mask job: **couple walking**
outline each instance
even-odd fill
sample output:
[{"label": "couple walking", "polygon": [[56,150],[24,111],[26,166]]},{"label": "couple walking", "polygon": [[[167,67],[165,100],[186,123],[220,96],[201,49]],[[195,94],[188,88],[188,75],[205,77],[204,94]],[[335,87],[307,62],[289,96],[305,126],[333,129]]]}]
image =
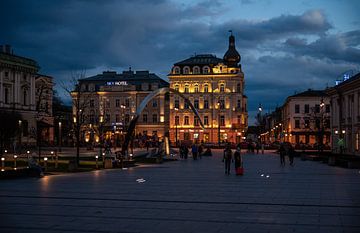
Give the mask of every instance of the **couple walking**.
[{"label": "couple walking", "polygon": [[[236,175],[243,175],[243,163],[241,153],[241,147],[240,149],[239,145],[233,155],[230,145],[227,145],[224,151],[224,154],[223,161],[225,164],[225,174],[229,175],[230,173],[230,164],[235,161],[235,169]],[[234,159],[232,158],[233,156],[234,158]]]}]

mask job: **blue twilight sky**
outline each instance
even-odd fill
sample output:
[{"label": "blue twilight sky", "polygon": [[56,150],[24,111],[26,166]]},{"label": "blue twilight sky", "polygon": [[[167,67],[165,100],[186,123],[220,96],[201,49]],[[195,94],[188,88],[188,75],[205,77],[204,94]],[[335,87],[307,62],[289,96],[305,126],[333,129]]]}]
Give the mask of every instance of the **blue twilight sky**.
[{"label": "blue twilight sky", "polygon": [[232,29],[236,38],[237,49],[242,57],[241,61],[246,81],[246,93],[249,103],[249,123],[253,122],[260,101],[265,111],[269,111],[282,104],[287,96],[310,88],[321,89],[333,85],[335,80],[348,70],[360,70],[360,1],[354,0],[225,0],[188,0],[184,1],[168,0],[105,0],[101,1],[71,0],[56,1],[40,0],[1,0],[0,5],[0,44],[11,44],[15,54],[35,59],[41,67],[40,73],[54,76],[58,91],[64,99],[68,99],[58,84],[69,81],[73,73],[86,70],[86,76],[94,75],[105,70],[115,70],[119,72],[131,66],[133,70],[150,70],[165,79],[173,64],[194,54],[209,53],[222,57],[228,46],[228,30]]}]

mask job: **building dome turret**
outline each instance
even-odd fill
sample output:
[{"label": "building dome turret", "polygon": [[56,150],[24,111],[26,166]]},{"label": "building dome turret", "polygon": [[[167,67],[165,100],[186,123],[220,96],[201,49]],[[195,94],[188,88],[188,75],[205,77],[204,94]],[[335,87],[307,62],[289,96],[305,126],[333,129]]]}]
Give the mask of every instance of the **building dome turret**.
[{"label": "building dome turret", "polygon": [[235,38],[232,34],[232,33],[230,30],[231,34],[229,37],[229,47],[224,56],[223,59],[227,64],[230,67],[237,67],[239,62],[240,62],[241,58],[240,54],[238,52],[235,47]]}]

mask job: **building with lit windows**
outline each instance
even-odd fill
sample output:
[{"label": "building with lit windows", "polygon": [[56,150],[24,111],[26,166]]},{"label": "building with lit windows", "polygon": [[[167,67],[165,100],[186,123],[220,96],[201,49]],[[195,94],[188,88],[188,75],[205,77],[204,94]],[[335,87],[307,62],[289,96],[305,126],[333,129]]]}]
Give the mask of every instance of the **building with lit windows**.
[{"label": "building with lit windows", "polygon": [[344,77],[344,82],[337,82],[337,85],[331,88],[327,89],[327,93],[330,97],[331,109],[331,121],[332,143],[332,150],[336,153],[342,153],[356,155],[360,156],[360,73],[359,73],[351,77]]},{"label": "building with lit windows", "polygon": [[189,108],[184,100],[175,94],[170,94],[170,137],[172,142],[181,141],[200,141],[213,143],[217,143],[225,141],[232,142],[240,142],[247,128],[247,98],[244,94],[244,74],[239,63],[241,58],[235,47],[235,37],[230,34],[229,41],[229,47],[222,59],[210,54],[196,55],[174,64],[168,77],[170,82],[170,87],[178,91],[188,98],[199,113],[205,129],[200,128],[198,120]]},{"label": "building with lit windows", "polygon": [[299,145],[302,144],[313,146],[320,143],[322,138],[322,144],[330,146],[331,139],[330,122],[330,101],[328,95],[322,90],[313,90],[309,89],[309,90],[290,96],[286,100],[282,108],[282,121],[275,125],[270,131],[279,136],[276,137],[281,141],[284,141]]},{"label": "building with lit windows", "polygon": [[[49,144],[53,144],[53,127],[52,106],[53,84],[51,77],[37,73],[40,68],[35,60],[19,56],[14,54],[10,45],[2,45],[0,48],[0,111],[5,111],[17,113],[20,117],[18,128],[14,129],[18,134],[15,139],[15,144],[12,142],[11,149],[16,144],[17,149],[20,153],[21,147],[34,146],[37,142],[38,125],[44,126],[41,129],[43,137],[43,141],[45,141]],[[9,149],[9,145],[6,145],[7,149]]]},{"label": "building with lit windows", "polygon": [[[79,80],[78,87],[80,92],[72,91],[72,97],[74,101],[81,95],[80,103],[81,102],[79,111],[81,112],[80,122],[81,126],[81,141],[89,143],[99,143],[102,135],[104,139],[111,140],[113,144],[119,146],[124,138],[128,125],[135,115],[136,111],[144,98],[153,91],[163,87],[169,87],[169,83],[165,81],[156,75],[147,71],[137,71],[135,72],[130,69],[119,74],[114,71],[106,71],[101,74]],[[135,130],[136,135],[145,135],[158,139],[163,138],[168,132],[169,101],[167,95],[162,94],[153,99],[146,107],[139,117]],[[73,103],[73,113],[75,116],[76,107]]]}]

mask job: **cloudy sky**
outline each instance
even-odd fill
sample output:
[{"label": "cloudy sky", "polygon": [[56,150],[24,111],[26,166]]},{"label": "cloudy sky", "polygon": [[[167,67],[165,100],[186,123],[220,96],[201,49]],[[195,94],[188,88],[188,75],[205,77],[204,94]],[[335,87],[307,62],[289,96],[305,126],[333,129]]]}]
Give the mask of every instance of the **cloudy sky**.
[{"label": "cloudy sky", "polygon": [[[222,57],[228,46],[228,30],[232,29],[236,38],[237,49],[242,57],[241,61],[246,80],[246,92],[249,102],[249,121],[252,122],[260,101],[267,112],[282,104],[287,96],[310,88],[319,89],[334,85],[335,80],[348,70],[360,70],[360,1],[354,0],[225,0],[130,0],[105,0],[101,1],[73,0],[54,1],[42,0],[1,0],[0,5],[0,44],[11,44],[15,54],[35,59],[41,67],[41,73],[53,76],[58,84],[70,79],[72,73],[85,70],[87,76],[98,74],[104,70],[115,70],[119,72],[131,66],[133,70],[150,70],[166,80],[172,64],[195,54],[210,53]],[[57,84],[60,94],[62,89]]]}]

